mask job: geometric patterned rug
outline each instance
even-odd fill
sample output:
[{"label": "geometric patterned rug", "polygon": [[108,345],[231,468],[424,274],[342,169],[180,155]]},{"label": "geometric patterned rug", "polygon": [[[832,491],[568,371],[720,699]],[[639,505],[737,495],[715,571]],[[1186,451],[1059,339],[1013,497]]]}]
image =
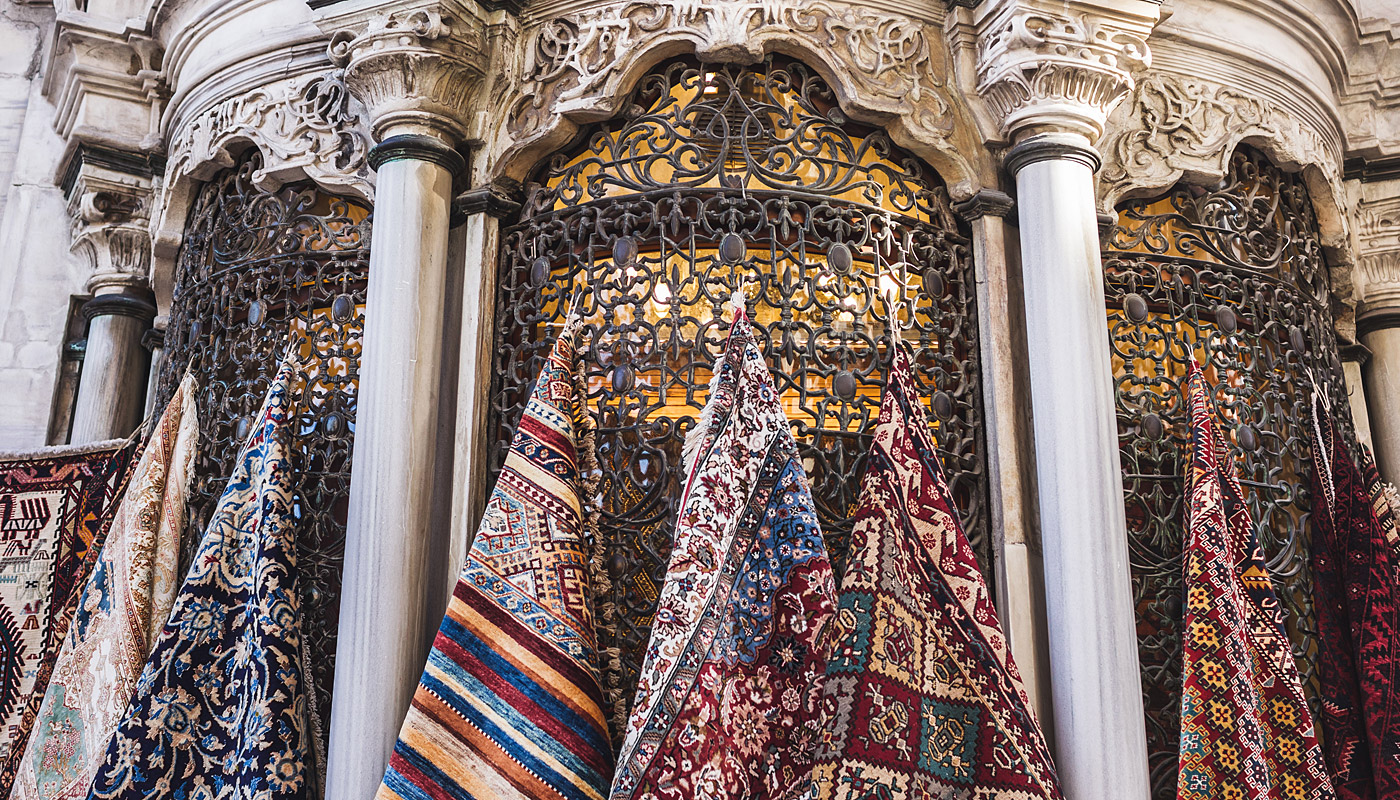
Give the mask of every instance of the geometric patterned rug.
[{"label": "geometric patterned rug", "polygon": [[1186,387],[1191,423],[1191,454],[1187,477],[1187,534],[1183,552],[1183,655],[1178,800],[1269,799],[1323,800],[1334,796],[1283,620],[1283,611],[1271,582],[1242,488],[1212,419],[1205,378],[1193,358]]},{"label": "geometric patterned rug", "polygon": [[1050,754],[1025,692],[972,549],[962,529],[904,347],[896,346],[870,450],[850,542],[850,555],[829,637],[830,650],[823,706],[823,741],[818,751],[814,782],[820,800],[913,800],[917,798],[1058,799],[1061,795]]},{"label": "geometric patterned rug", "polygon": [[[27,737],[27,730],[21,723],[31,699],[42,698],[44,687],[35,685],[42,665],[51,662],[59,645],[57,628],[65,630],[81,583],[84,560],[103,532],[129,467],[135,447],[124,439],[84,445],[56,447],[21,455],[0,455],[0,759],[7,764],[13,743]],[[0,785],[7,792],[13,774],[7,770],[0,778]]]}]

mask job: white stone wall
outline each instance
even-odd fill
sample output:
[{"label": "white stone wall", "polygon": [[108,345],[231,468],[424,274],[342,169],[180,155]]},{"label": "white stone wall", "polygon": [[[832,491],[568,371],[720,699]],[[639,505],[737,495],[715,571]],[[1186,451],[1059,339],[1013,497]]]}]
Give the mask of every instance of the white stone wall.
[{"label": "white stone wall", "polygon": [[45,442],[70,297],[82,291],[89,268],[69,252],[69,216],[61,190],[54,184],[64,144],[53,128],[54,108],[40,93],[43,58],[53,27],[54,9],[0,0],[0,449],[32,448]]}]

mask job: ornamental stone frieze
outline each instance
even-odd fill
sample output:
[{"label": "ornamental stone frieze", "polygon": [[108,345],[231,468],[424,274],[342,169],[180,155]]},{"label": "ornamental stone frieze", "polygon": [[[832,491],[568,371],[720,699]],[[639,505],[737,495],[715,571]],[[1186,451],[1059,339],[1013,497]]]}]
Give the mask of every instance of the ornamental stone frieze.
[{"label": "ornamental stone frieze", "polygon": [[232,166],[239,146],[251,143],[263,154],[263,167],[254,176],[255,185],[272,191],[285,182],[309,178],[331,192],[347,192],[366,198],[372,196],[371,176],[367,164],[368,132],[339,70],[277,82],[232,96],[205,110],[177,132],[170,146],[167,175],[209,178],[214,171]]},{"label": "ornamental stone frieze", "polygon": [[1400,196],[1373,200],[1360,199],[1355,207],[1358,247],[1357,289],[1361,299],[1360,328],[1393,327],[1400,322]]},{"label": "ornamental stone frieze", "polygon": [[1161,5],[1147,0],[1069,0],[1005,0],[986,2],[974,12],[977,35],[977,91],[997,121],[1003,138],[1010,140],[1017,135],[1044,132],[1079,134],[1093,142],[1102,134],[1108,113],[1134,88],[1133,72],[1151,66],[1147,39],[1159,17]]},{"label": "ornamental stone frieze", "polygon": [[667,2],[626,2],[603,4],[529,23],[521,32],[520,77],[513,92],[501,95],[510,101],[503,150],[511,154],[545,152],[572,136],[575,125],[613,116],[636,78],[659,60],[685,52],[693,52],[703,61],[754,63],[777,49],[810,63],[834,87],[843,108],[864,121],[885,125],[897,141],[929,160],[949,182],[955,197],[969,197],[992,173],[969,114],[948,86],[949,61],[939,21],[830,0],[671,0]]},{"label": "ornamental stone frieze", "polygon": [[408,134],[431,136],[456,146],[468,136],[468,123],[486,72],[489,55],[485,12],[472,0],[415,0],[364,6],[342,13],[332,12],[319,18],[316,23],[331,36],[329,51],[332,62],[344,70],[344,80],[365,108],[374,137],[380,141],[390,135]]},{"label": "ornamental stone frieze", "polygon": [[1293,112],[1254,93],[1216,82],[1158,71],[1144,78],[1134,90],[1131,102],[1123,105],[1112,117],[1107,134],[1098,147],[1104,162],[1099,189],[1101,211],[1111,212],[1116,203],[1125,196],[1164,189],[1183,179],[1204,183],[1216,181],[1226,174],[1231,156],[1240,143],[1247,140],[1261,146],[1282,164],[1317,166],[1326,176],[1329,193],[1340,189],[1340,154]]}]

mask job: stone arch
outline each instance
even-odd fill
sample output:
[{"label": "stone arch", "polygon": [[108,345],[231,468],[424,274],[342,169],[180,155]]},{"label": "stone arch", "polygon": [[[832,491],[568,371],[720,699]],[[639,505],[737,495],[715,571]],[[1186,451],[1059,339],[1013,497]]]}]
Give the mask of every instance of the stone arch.
[{"label": "stone arch", "polygon": [[190,211],[204,183],[223,170],[234,167],[248,149],[259,150],[263,166],[252,179],[259,189],[274,191],[286,184],[308,179],[327,192],[370,202],[373,198],[373,175],[368,165],[369,137],[358,105],[347,90],[338,71],[296,77],[233,96],[207,108],[183,124],[172,136],[163,185],[152,220],[152,285],[161,313],[169,312],[176,260]]},{"label": "stone arch", "polygon": [[981,189],[998,185],[997,164],[951,79],[953,69],[940,28],[927,21],[888,12],[818,0],[797,7],[780,2],[707,6],[627,4],[589,10],[544,21],[524,32],[521,76],[507,89],[492,93],[491,106],[508,109],[508,120],[482,148],[494,157],[483,159],[478,184],[501,176],[519,180],[541,159],[571,140],[583,125],[615,117],[638,79],[657,64],[680,55],[693,55],[705,62],[751,64],[774,52],[805,62],[835,90],[843,110],[854,120],[886,128],[894,142],[929,163],[944,179],[955,202],[967,199]]}]

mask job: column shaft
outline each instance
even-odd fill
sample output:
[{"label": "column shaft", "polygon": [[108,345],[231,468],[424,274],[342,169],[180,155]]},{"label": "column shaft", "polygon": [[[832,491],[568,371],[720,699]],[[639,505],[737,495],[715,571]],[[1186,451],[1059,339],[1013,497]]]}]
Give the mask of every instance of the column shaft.
[{"label": "column shaft", "polygon": [[74,410],[70,441],[77,444],[129,436],[143,419],[145,407],[144,400],[149,361],[148,353],[141,343],[155,310],[148,301],[123,293],[98,294],[84,310],[90,315],[86,348]]},{"label": "column shaft", "polygon": [[440,501],[441,481],[450,477],[450,464],[440,464],[440,407],[448,281],[448,233],[452,172],[441,162],[401,156],[378,166],[374,235],[371,250],[343,580],[326,797],[369,799],[376,793],[446,602],[439,577],[446,527]]},{"label": "column shaft", "polygon": [[489,449],[493,436],[488,424],[493,350],[496,277],[496,251],[499,246],[499,221],[485,212],[469,216],[465,224],[465,271],[463,285],[461,352],[457,386],[456,455],[454,462],[453,534],[451,551],[455,570],[465,556],[491,487],[489,479]]},{"label": "column shaft", "polygon": [[1068,800],[1146,798],[1149,794],[1145,730],[1116,427],[1102,271],[1093,194],[1095,158],[1082,137],[1047,134],[1026,140],[1008,156],[1008,167],[1016,173],[1021,239],[1026,322],[1049,633],[1057,765]]},{"label": "column shaft", "polygon": [[1035,711],[1048,736],[1053,734],[1042,574],[1039,550],[1034,538],[1034,505],[1031,491],[1029,408],[1026,389],[1024,317],[1019,272],[1013,272],[1008,257],[1008,239],[1004,216],[1012,207],[1011,198],[999,192],[986,191],[957,209],[966,217],[972,217],[973,249],[976,262],[979,336],[987,439],[987,466],[991,496],[990,508],[996,560],[997,596],[1003,627]]},{"label": "column shaft", "polygon": [[1378,469],[1385,480],[1393,482],[1400,481],[1400,327],[1379,327],[1363,333],[1361,339],[1372,354],[1366,366],[1365,394],[1371,433]]}]

